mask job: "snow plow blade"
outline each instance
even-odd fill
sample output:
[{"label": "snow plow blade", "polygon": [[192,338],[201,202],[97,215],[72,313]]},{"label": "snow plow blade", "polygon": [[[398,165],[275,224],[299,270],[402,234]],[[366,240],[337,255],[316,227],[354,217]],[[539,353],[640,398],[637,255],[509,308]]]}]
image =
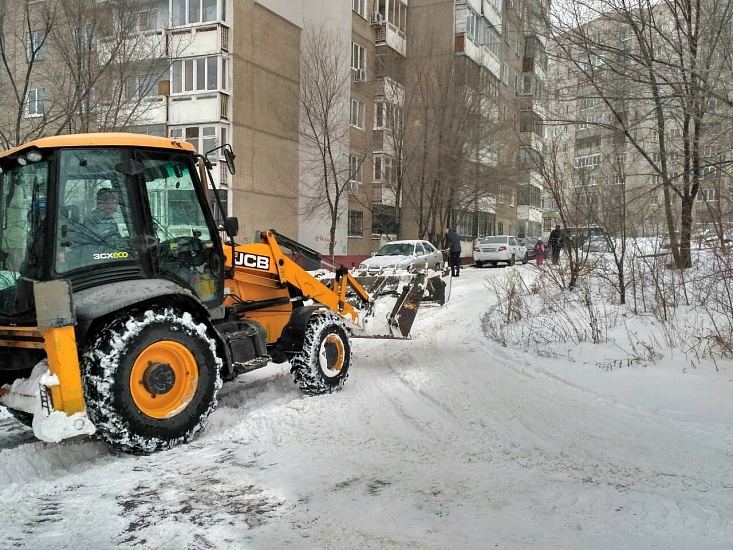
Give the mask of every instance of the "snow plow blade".
[{"label": "snow plow blade", "polygon": [[[418,310],[423,302],[436,302],[442,306],[446,303],[450,292],[450,278],[445,276],[445,272],[430,272],[430,276],[424,272],[354,277],[357,281],[370,295],[374,301],[371,314],[375,318],[373,322],[365,322],[365,333],[354,333],[355,337],[376,338],[392,338],[405,339],[410,337],[410,333]],[[377,328],[379,317],[384,314],[383,305],[389,302],[389,297],[397,297],[395,302],[386,318],[386,327]]]},{"label": "snow plow blade", "polygon": [[388,319],[390,327],[397,327],[403,338],[408,338],[418,310],[421,304],[425,290],[425,274],[421,274],[416,275],[411,285],[404,287]]}]

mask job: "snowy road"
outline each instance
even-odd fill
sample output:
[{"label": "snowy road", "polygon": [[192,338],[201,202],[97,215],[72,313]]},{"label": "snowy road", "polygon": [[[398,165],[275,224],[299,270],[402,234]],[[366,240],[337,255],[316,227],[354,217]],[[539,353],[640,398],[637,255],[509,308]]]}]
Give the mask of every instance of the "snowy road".
[{"label": "snowy road", "polygon": [[495,298],[484,282],[485,277],[504,277],[505,269],[465,269],[455,282],[448,306],[421,309],[410,342],[355,341],[352,371],[343,393],[303,399],[283,366],[271,365],[224,387],[219,406],[203,436],[190,445],[144,457],[112,454],[104,445],[90,440],[49,445],[34,441],[27,430],[0,412],[0,518],[4,532],[0,547],[69,549],[134,547],[159,549],[250,548],[350,548],[652,549],[731,548],[733,540],[733,435],[732,364],[720,365],[720,372],[683,372],[671,363],[654,368],[605,371],[590,361],[547,359],[502,347],[483,337],[480,319]]}]

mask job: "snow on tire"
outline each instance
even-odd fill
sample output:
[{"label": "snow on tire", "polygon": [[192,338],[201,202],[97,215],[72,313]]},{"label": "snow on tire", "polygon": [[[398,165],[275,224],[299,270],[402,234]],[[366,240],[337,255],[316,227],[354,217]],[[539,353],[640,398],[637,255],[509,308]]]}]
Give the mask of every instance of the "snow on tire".
[{"label": "snow on tire", "polygon": [[205,427],[208,416],[217,407],[216,395],[222,384],[220,373],[223,361],[217,356],[215,340],[208,334],[206,325],[196,322],[191,315],[172,308],[153,308],[146,311],[136,311],[123,314],[99,330],[82,356],[82,367],[87,413],[97,429],[97,435],[114,448],[130,453],[149,453],[189,441]]},{"label": "snow on tire", "polygon": [[308,395],[316,395],[338,391],[343,385],[347,377],[351,359],[351,351],[348,332],[340,318],[331,314],[315,314],[310,319],[306,329],[302,351],[290,357],[291,371],[302,392]]}]

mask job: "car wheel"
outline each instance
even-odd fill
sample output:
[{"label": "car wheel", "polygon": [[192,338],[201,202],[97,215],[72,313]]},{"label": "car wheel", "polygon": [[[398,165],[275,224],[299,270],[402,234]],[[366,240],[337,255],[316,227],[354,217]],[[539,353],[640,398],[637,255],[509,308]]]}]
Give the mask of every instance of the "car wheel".
[{"label": "car wheel", "polygon": [[498,262],[489,262],[492,267],[496,267],[498,264]]},{"label": "car wheel", "polygon": [[515,255],[512,254],[509,260],[508,265],[510,266],[514,266],[515,264]]},{"label": "car wheel", "polygon": [[478,268],[482,268],[484,263],[483,261],[476,260],[475,263],[475,267]]},{"label": "car wheel", "polygon": [[527,264],[529,262],[529,258],[527,253],[526,252],[522,260],[522,264]]}]

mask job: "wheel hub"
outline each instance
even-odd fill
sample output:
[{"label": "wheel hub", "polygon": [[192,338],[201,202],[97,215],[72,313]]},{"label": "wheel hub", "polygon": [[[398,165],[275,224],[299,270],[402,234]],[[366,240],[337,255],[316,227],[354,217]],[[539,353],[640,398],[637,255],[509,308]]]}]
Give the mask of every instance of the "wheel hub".
[{"label": "wheel hub", "polygon": [[169,363],[154,363],[150,362],[143,375],[142,382],[146,390],[153,396],[159,395],[163,395],[171,391],[175,385],[176,378],[174,370]]}]

